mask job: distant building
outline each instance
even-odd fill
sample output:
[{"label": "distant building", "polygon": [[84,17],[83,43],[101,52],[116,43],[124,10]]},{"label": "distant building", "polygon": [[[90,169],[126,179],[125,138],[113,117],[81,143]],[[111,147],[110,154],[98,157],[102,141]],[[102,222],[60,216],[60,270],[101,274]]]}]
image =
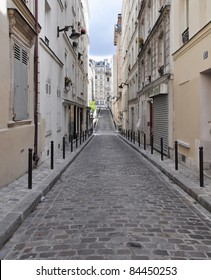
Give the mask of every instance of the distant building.
[{"label": "distant building", "polygon": [[112,87],[111,89],[112,81],[112,72],[111,65],[106,58],[104,61],[95,62],[95,99],[97,107],[98,108],[104,108],[108,107],[110,98],[112,98]]}]

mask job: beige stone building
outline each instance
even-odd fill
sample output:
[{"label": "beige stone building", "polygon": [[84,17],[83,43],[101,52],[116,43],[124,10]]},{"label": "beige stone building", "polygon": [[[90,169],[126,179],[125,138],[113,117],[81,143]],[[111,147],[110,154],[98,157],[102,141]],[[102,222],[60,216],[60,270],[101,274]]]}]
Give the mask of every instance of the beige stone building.
[{"label": "beige stone building", "polygon": [[181,162],[193,168],[198,168],[199,146],[204,146],[204,160],[206,169],[211,169],[211,112],[210,108],[211,100],[211,0],[174,0],[174,52],[173,56],[174,60],[174,109],[175,115],[174,128],[174,139],[178,141],[180,158]]},{"label": "beige stone building", "polygon": [[39,33],[40,27],[36,25],[34,1],[27,1],[27,5],[24,1],[16,0],[11,1],[1,0],[0,11],[0,36],[1,40],[0,49],[0,101],[0,156],[1,160],[0,165],[0,187],[14,180],[28,170],[27,169],[28,148],[31,148],[38,152],[35,140],[35,121],[34,113],[35,109],[34,88],[34,53],[36,33]]}]

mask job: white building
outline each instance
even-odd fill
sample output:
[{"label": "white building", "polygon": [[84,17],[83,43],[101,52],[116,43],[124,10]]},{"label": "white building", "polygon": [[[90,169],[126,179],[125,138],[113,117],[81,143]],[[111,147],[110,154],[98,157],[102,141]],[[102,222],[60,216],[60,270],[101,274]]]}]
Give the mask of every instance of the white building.
[{"label": "white building", "polygon": [[55,141],[55,150],[60,149],[63,136],[74,136],[88,128],[89,109],[87,101],[88,83],[88,50],[89,40],[87,31],[89,16],[88,0],[45,0],[41,1],[35,0],[1,0],[0,9],[0,36],[1,40],[0,49],[0,58],[2,67],[0,69],[0,87],[1,91],[0,102],[0,155],[3,160],[0,164],[0,187],[9,183],[25,173],[28,167],[28,148],[33,149],[33,158],[35,166],[49,156],[50,141]]},{"label": "white building", "polygon": [[[55,150],[61,148],[62,137],[66,136],[68,140],[70,135],[74,137],[86,129],[87,117],[88,66],[88,46],[89,42],[87,32],[88,9],[86,1],[78,1],[70,0],[62,1],[46,0],[39,2],[39,21],[42,27],[39,43],[40,67],[40,106],[41,120],[44,124],[45,130],[45,139],[43,144],[45,148],[44,154],[41,155],[43,159],[49,156],[50,145],[51,141],[55,141]],[[71,35],[75,32],[74,36]]]},{"label": "white building", "polygon": [[123,0],[122,6],[121,27],[121,38],[119,43],[121,47],[121,60],[120,58],[121,77],[119,80],[119,87],[121,99],[121,108],[122,128],[125,129],[135,131],[139,128],[140,122],[139,112],[138,91],[138,62],[137,58],[139,49],[138,48],[137,40],[138,36],[138,16],[140,0],[129,1]]}]

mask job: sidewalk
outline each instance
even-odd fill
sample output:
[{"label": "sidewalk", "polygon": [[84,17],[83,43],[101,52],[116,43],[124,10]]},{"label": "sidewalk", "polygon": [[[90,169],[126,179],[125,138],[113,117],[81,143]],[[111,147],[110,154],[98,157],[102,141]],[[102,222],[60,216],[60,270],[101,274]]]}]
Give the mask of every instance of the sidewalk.
[{"label": "sidewalk", "polygon": [[43,200],[45,196],[53,186],[62,174],[82,151],[85,147],[91,140],[93,137],[93,135],[83,143],[78,142],[78,147],[76,150],[75,143],[72,154],[70,145],[66,145],[66,156],[64,160],[62,157],[64,152],[55,153],[54,158],[54,168],[55,169],[51,170],[50,165],[50,158],[44,162],[39,165],[36,169],[33,169],[32,180],[32,189],[28,189],[28,174],[24,175],[15,181],[4,187],[0,188],[0,249],[4,245],[18,228],[24,220],[36,207]]},{"label": "sidewalk", "polygon": [[190,169],[183,165],[179,164],[177,172],[175,169],[175,165],[174,161],[164,156],[164,161],[161,160],[161,154],[154,150],[152,155],[151,153],[151,147],[147,147],[145,151],[143,145],[139,146],[137,142],[135,144],[121,135],[119,133],[119,137],[137,151],[148,160],[158,168],[174,182],[194,199],[206,209],[211,213],[211,179],[205,176],[204,177],[204,187],[200,187],[199,175],[197,172]]}]

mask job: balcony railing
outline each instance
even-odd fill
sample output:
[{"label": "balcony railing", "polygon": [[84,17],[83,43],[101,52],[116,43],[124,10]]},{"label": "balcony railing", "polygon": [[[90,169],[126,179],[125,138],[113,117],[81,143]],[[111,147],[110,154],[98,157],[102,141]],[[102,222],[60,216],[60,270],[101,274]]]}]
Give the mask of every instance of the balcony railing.
[{"label": "balcony railing", "polygon": [[182,41],[184,45],[187,41],[188,43],[189,37],[189,28],[187,28],[182,34]]}]

